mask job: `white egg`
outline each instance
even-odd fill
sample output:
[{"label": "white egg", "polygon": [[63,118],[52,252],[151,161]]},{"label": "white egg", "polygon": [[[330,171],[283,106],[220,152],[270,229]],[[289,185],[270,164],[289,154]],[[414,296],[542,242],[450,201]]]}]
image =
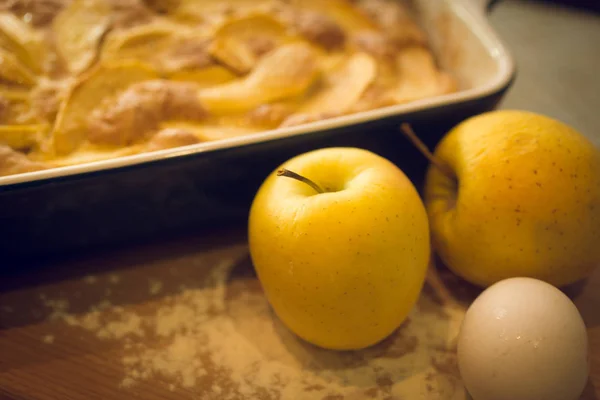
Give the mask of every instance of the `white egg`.
[{"label": "white egg", "polygon": [[458,340],[458,365],[465,386],[474,400],[577,400],[586,385],[589,373],[588,340],[585,324],[576,307],[568,297],[555,287],[542,281],[529,278],[511,278],[499,282],[486,289],[470,306],[461,327]]}]

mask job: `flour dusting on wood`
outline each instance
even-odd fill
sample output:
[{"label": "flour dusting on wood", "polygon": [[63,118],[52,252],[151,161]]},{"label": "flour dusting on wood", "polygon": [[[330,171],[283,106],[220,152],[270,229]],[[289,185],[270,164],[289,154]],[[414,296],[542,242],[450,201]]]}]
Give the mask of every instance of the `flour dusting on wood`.
[{"label": "flour dusting on wood", "polygon": [[[400,329],[381,343],[361,351],[339,352],[321,349],[300,340],[282,325],[269,306],[255,277],[230,277],[236,259],[227,259],[214,265],[202,282],[184,282],[184,286],[170,293],[159,279],[149,277],[152,304],[141,312],[128,304],[116,305],[105,299],[84,313],[71,314],[69,299],[41,299],[50,310],[49,318],[92,333],[100,340],[109,341],[121,350],[123,374],[121,381],[115,383],[125,390],[149,380],[162,382],[169,391],[187,389],[207,400],[265,399],[300,400],[318,399],[355,400],[361,399],[396,400],[404,399],[463,400],[467,398],[456,367],[455,341],[464,313],[463,307],[441,301],[433,286],[427,286],[412,313]],[[112,274],[108,280],[109,284],[123,283]]]}]

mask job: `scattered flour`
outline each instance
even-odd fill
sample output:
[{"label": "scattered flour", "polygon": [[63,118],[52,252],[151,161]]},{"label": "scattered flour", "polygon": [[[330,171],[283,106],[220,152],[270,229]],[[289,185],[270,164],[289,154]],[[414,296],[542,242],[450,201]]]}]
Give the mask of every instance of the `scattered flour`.
[{"label": "scattered flour", "polygon": [[[459,378],[455,357],[455,341],[464,313],[461,307],[442,303],[432,289],[424,290],[419,302],[406,322],[397,332],[380,344],[361,351],[335,352],[317,348],[299,339],[283,326],[272,312],[256,280],[252,278],[238,278],[228,282],[233,261],[227,261],[215,266],[207,279],[199,285],[188,284],[177,293],[156,297],[151,309],[139,312],[103,301],[84,314],[73,315],[68,312],[69,302],[63,299],[43,299],[44,304],[51,309],[50,318],[94,333],[99,340],[110,340],[121,349],[124,375],[120,385],[124,390],[146,380],[161,382],[169,390],[190,389],[202,400],[272,399],[291,400],[353,400],[364,399],[389,400],[416,399],[441,400],[463,400],[467,398]],[[150,280],[150,294],[158,294],[162,289],[162,284]]]},{"label": "scattered flour", "polygon": [[129,377],[127,377],[123,379],[120,385],[121,387],[125,388],[129,388],[135,385],[135,380]]},{"label": "scattered flour", "polygon": [[54,336],[52,335],[46,335],[42,337],[42,340],[44,343],[51,344],[54,342]]},{"label": "scattered flour", "polygon": [[151,295],[155,295],[160,293],[163,285],[161,281],[157,280],[150,280],[149,283],[149,292]]}]

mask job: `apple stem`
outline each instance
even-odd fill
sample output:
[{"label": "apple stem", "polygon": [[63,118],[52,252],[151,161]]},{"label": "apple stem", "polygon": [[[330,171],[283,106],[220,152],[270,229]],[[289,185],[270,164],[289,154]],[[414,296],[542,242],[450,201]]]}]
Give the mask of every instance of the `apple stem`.
[{"label": "apple stem", "polygon": [[408,123],[401,123],[401,130],[404,134],[421,153],[434,165],[443,173],[448,177],[452,179],[456,179],[455,175],[446,164],[442,163],[428,148],[424,143],[415,133],[411,127]]},{"label": "apple stem", "polygon": [[283,168],[277,171],[277,176],[282,176],[292,178],[300,181],[307,184],[313,188],[316,192],[320,193],[324,193],[324,190],[314,182],[311,180],[305,177],[287,169]]}]

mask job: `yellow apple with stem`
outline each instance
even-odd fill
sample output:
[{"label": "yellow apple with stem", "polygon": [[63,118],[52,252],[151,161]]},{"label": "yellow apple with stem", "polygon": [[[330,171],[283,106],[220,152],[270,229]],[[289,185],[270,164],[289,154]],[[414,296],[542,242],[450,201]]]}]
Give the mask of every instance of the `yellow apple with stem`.
[{"label": "yellow apple with stem", "polygon": [[458,275],[474,284],[485,287],[506,278],[522,276],[536,278],[557,286],[570,284],[587,277],[600,262],[600,151],[584,136],[560,121],[531,112],[514,110],[489,112],[470,118],[454,127],[440,142],[429,158],[433,161],[427,173],[424,194],[434,249],[446,265]]},{"label": "yellow apple with stem", "polygon": [[427,216],[422,200],[412,183],[398,167],[388,160],[367,150],[355,148],[324,148],[299,155],[287,161],[268,176],[259,189],[252,204],[249,217],[249,245],[252,261],[262,287],[276,315],[294,333],[309,343],[328,349],[344,350],[365,348],[384,339],[402,324],[416,302],[423,285],[430,255],[430,242]]}]

